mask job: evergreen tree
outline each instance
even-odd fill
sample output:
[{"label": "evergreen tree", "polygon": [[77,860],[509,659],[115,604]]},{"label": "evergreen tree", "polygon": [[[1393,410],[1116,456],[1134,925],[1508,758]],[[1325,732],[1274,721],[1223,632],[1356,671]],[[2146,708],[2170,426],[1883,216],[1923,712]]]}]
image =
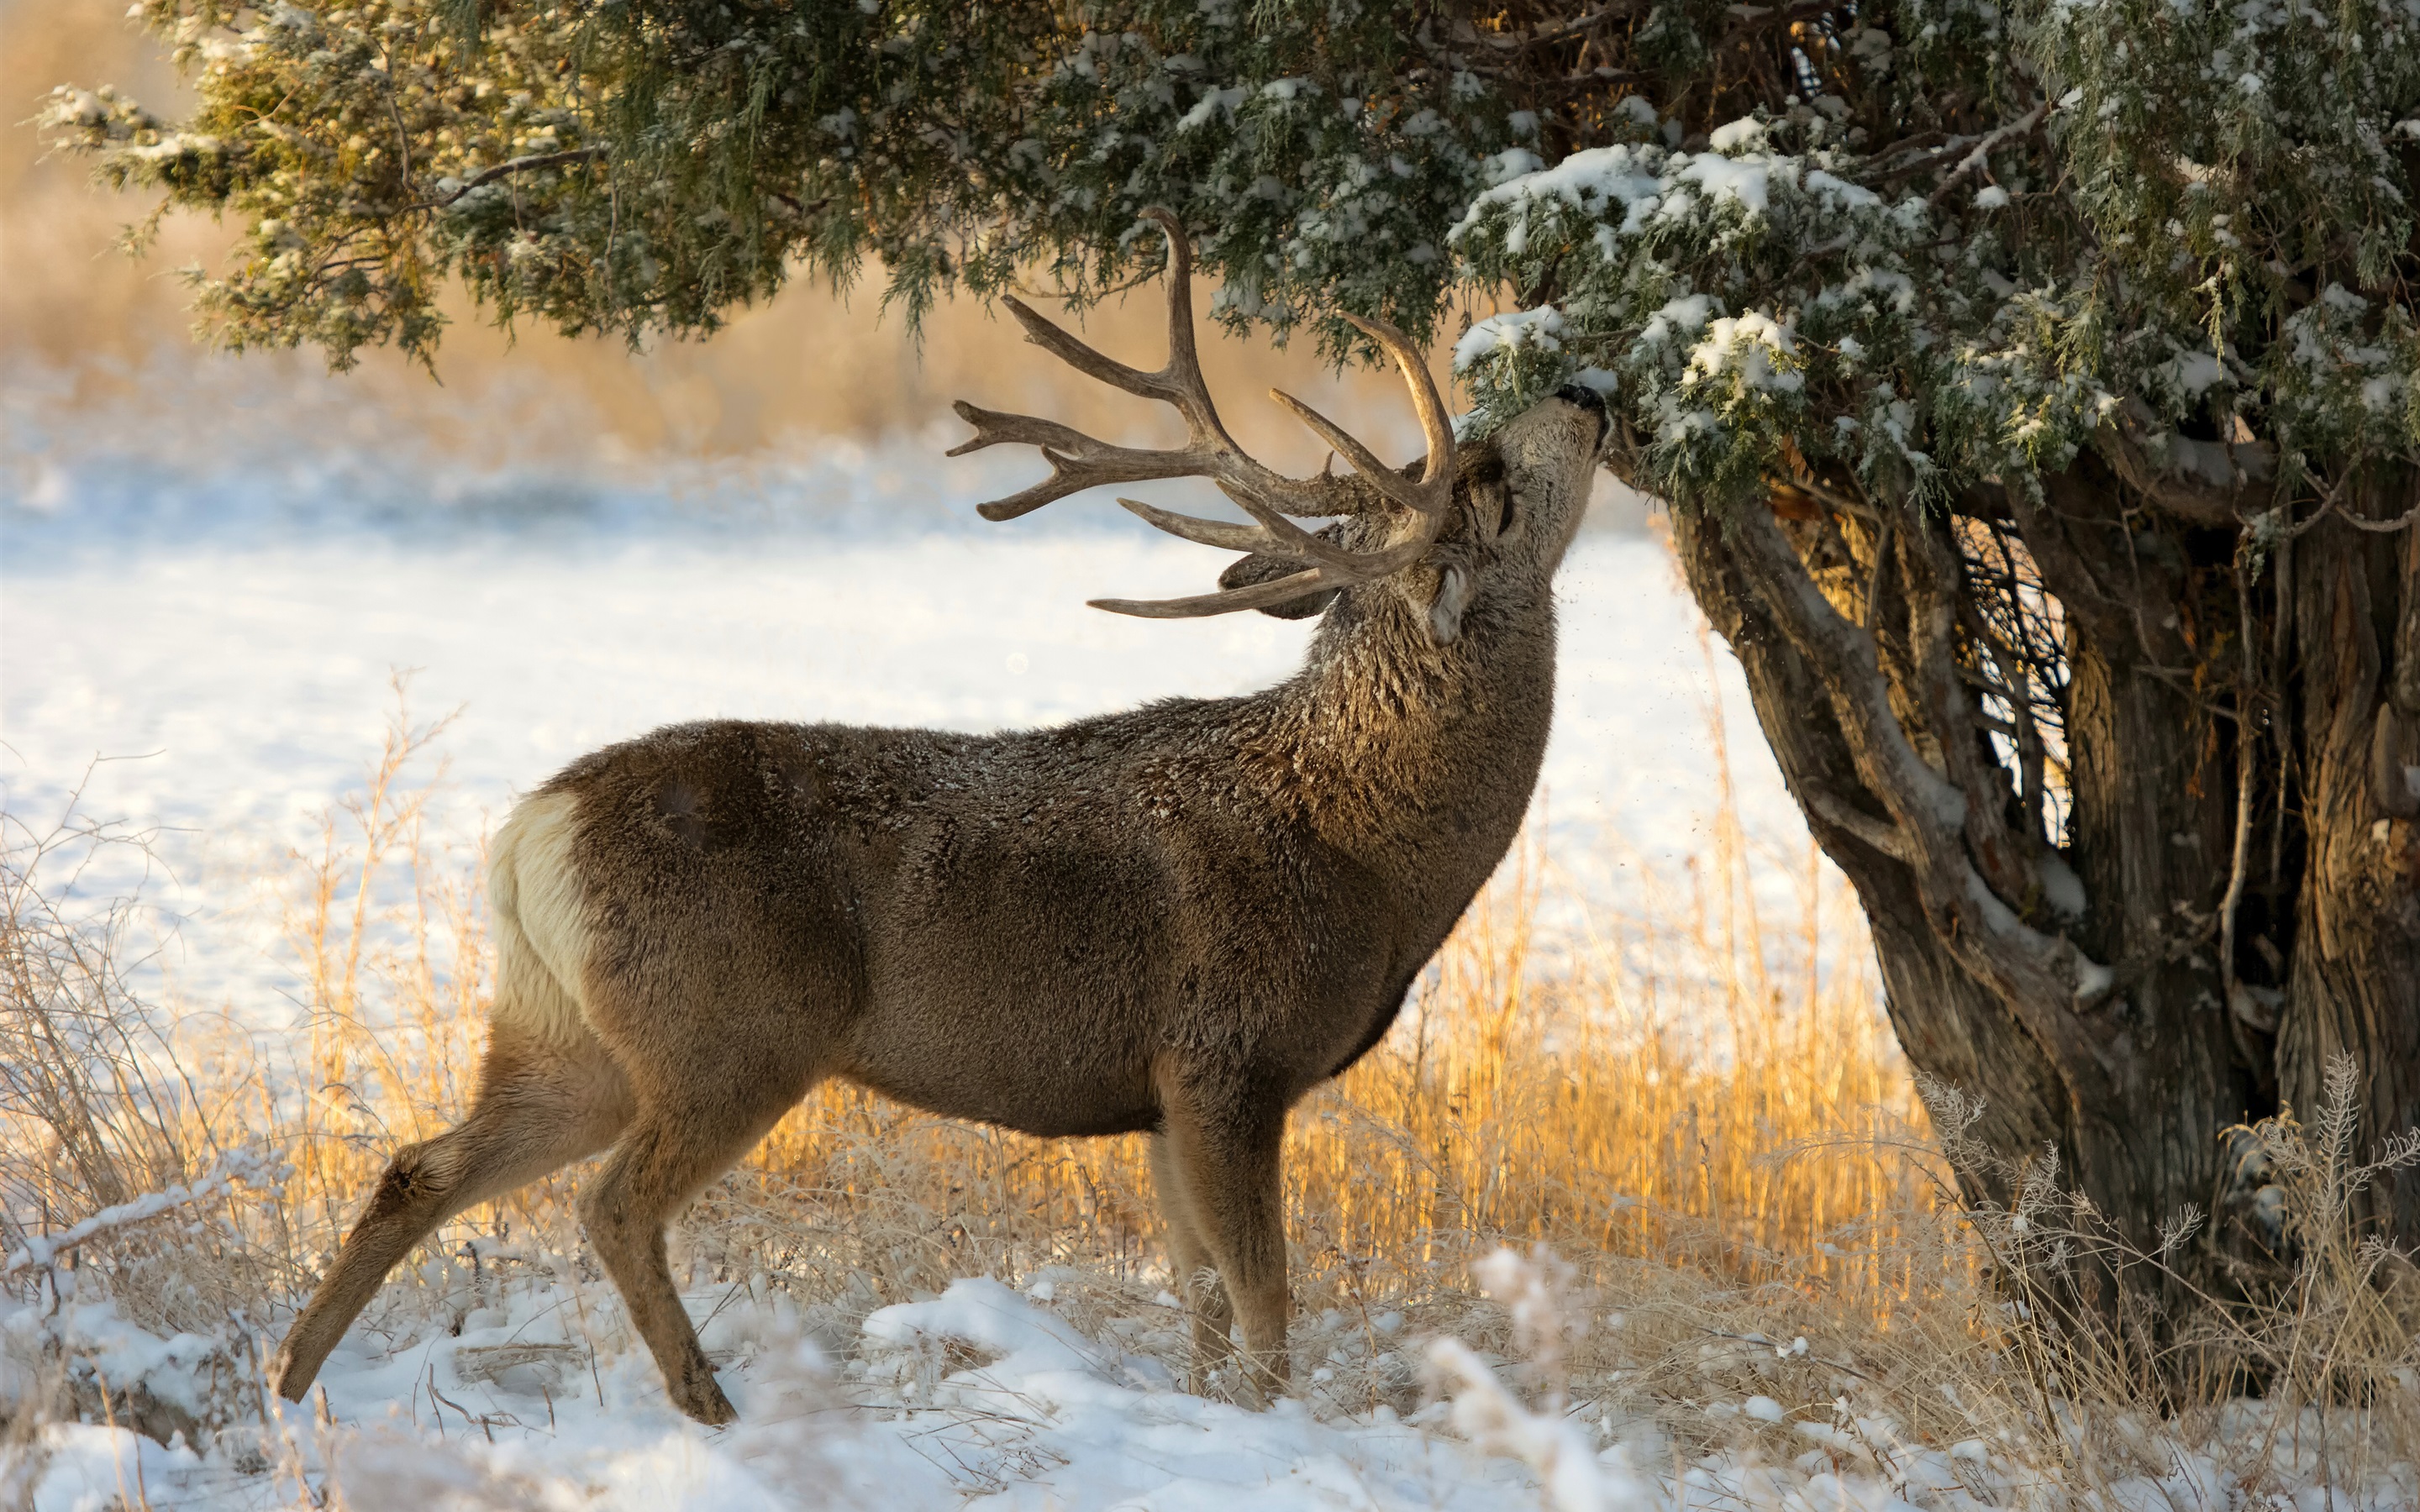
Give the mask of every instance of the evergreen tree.
[{"label": "evergreen tree", "polygon": [[[1989,1100],[1977,1134],[2013,1163],[2055,1146],[2084,1194],[2147,1241],[2163,1215],[2216,1203],[2195,1263],[2239,1275],[2285,1242],[2224,1134],[2237,1121],[2315,1102],[2331,1057],[2359,1061],[2373,1135],[2420,1122],[2420,0],[1551,0],[1385,7],[1341,0],[936,3],[932,0],[396,0],[357,5],[142,0],[141,14],[196,78],[198,108],[172,125],[113,91],[59,90],[47,119],[111,181],[238,218],[245,236],[231,271],[196,278],[201,312],[230,346],[317,344],[341,367],[365,344],[434,351],[440,286],[458,279],[500,322],[535,317],[574,332],[702,334],[799,270],[840,283],[876,266],[911,323],[941,289],[988,292],[1039,270],[1079,301],[1154,275],[1164,255],[1137,214],[1165,205],[1191,229],[1230,325],[1311,332],[1338,359],[1357,354],[1342,308],[1434,336],[1458,299],[1497,297],[1515,308],[1461,331],[1455,362],[1482,427],[1575,378],[1611,399],[1623,475],[1667,501],[1691,590],[1744,663],[1765,733],[1820,843],[1854,884],[1870,919],[1895,1026],[1915,1066]],[[2420,1239],[2420,1172],[2372,1190],[2369,1222]]]}]

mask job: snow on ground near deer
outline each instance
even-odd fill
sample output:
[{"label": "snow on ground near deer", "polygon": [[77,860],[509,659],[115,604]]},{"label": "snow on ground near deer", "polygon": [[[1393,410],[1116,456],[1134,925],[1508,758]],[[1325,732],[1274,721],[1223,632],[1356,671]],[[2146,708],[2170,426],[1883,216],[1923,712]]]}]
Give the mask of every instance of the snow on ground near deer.
[{"label": "snow on ground near deer", "polygon": [[[1481,1511],[1527,1507],[1563,1512],[1679,1512],[1685,1507],[1773,1507],[1777,1512],[1982,1512],[2027,1490],[1976,1440],[1939,1449],[1912,1445],[1882,1416],[1841,1417],[1826,1403],[1788,1410],[1764,1396],[1724,1409],[1744,1429],[1731,1449],[1686,1452],[1649,1421],[1529,1410],[1497,1379],[1501,1362],[1331,1316],[1301,1320],[1296,1343],[1366,1369],[1368,1349],[1434,1365],[1444,1396],[1408,1415],[1330,1398],[1320,1384],[1261,1413],[1176,1391],[1161,1361],[1176,1351],[1180,1318],[1114,1319],[1108,1338],[1087,1337],[1057,1311],[1047,1272],[1021,1294],[993,1280],[961,1279],[939,1296],[876,1310],[834,1354],[783,1294],[719,1287],[689,1294],[742,1420],[709,1430],[673,1412],[645,1350],[609,1333],[601,1345],[574,1320],[577,1300],[548,1281],[504,1289],[450,1334],[442,1319],[401,1334],[348,1339],[321,1377],[325,1408],[278,1403],[274,1423],[231,1427],[202,1455],[115,1427],[52,1425],[26,1487],[33,1512],[97,1512],[122,1505],[209,1512],[323,1503],[333,1484],[349,1512],[504,1508],[736,1512],[814,1507],[1150,1512]],[[109,1368],[140,1370],[155,1395],[201,1394],[216,1385],[209,1341],[151,1339],[96,1305],[50,1322],[82,1354]],[[2205,1452],[2161,1443],[2165,1473],[2130,1475],[2105,1487],[2102,1506],[2134,1512],[2247,1505],[2247,1489]],[[2319,1507],[2317,1478],[2252,1504]],[[10,1486],[9,1450],[0,1449],[0,1492]]]}]

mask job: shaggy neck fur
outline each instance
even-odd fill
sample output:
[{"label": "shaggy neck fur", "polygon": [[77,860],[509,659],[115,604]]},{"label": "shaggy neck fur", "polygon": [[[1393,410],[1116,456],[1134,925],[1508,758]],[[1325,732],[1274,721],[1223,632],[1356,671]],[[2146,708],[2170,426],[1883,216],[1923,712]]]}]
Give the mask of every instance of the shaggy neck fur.
[{"label": "shaggy neck fur", "polygon": [[[1342,596],[1327,611],[1300,672],[1264,694],[1268,716],[1261,747],[1277,785],[1324,840],[1362,855],[1414,858],[1418,872],[1443,855],[1468,855],[1471,832],[1483,829],[1509,841],[1521,821],[1545,746],[1552,714],[1555,633],[1550,587],[1517,581],[1496,583],[1464,611],[1461,635],[1450,645],[1435,645],[1412,597],[1391,583],[1370,584]],[[1446,890],[1465,892],[1481,879],[1436,876]]]}]

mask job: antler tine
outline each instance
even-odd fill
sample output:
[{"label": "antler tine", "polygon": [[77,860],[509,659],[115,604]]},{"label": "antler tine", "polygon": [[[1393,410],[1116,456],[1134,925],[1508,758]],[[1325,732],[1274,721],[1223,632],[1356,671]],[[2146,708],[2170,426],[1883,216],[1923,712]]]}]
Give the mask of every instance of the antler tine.
[{"label": "antler tine", "polygon": [[1009,497],[978,505],[978,513],[994,522],[1015,518],[1067,495],[1098,486],[1195,475],[1203,469],[1192,450],[1166,451],[1123,447],[1100,441],[1058,423],[1032,416],[986,410],[961,400],[952,406],[959,416],[976,428],[975,436],[946,453],[953,457],[1001,443],[1035,445],[1051,467],[1050,477]]},{"label": "antler tine", "polygon": [[1394,359],[1404,378],[1420,423],[1428,451],[1421,484],[1432,485],[1443,481],[1450,485],[1457,471],[1456,446],[1450,414],[1427,365],[1425,357],[1402,331],[1387,322],[1339,312],[1342,318],[1368,336]]},{"label": "antler tine", "polygon": [[1171,511],[1138,501],[1121,498],[1116,502],[1156,528],[1198,544],[1324,565],[1341,572],[1354,572],[1365,559],[1363,555],[1333,546],[1222,481],[1220,488],[1254,517],[1258,524],[1247,525],[1207,519]]},{"label": "antler tine", "polygon": [[1137,395],[1177,404],[1181,393],[1168,383],[1166,369],[1147,373],[1107,356],[1012,295],[1002,295],[1002,301],[1024,328],[1027,339],[1082,373]]},{"label": "antler tine", "polygon": [[1325,567],[1315,567],[1254,585],[1189,597],[1162,600],[1089,599],[1089,607],[1129,616],[1164,619],[1200,617],[1281,604],[1342,585]]},{"label": "antler tine", "polygon": [[1286,393],[1272,388],[1269,396],[1346,457],[1349,464],[1385,495],[1404,507],[1424,516],[1435,512],[1438,505],[1433,501],[1426,479],[1417,486],[1383,463],[1359,441],[1312,408]]},{"label": "antler tine", "polygon": [[1191,266],[1189,239],[1177,215],[1163,207],[1152,207],[1141,212],[1142,217],[1160,225],[1168,245],[1167,295],[1169,324],[1169,356],[1157,378],[1171,388],[1183,390],[1185,401],[1174,400],[1199,437],[1204,433],[1225,438],[1200,368],[1190,296]]},{"label": "antler tine", "polygon": [[1271,544],[1264,527],[1207,519],[1162,509],[1148,502],[1121,497],[1116,501],[1123,507],[1157,529],[1194,543],[1239,552],[1262,551]]}]

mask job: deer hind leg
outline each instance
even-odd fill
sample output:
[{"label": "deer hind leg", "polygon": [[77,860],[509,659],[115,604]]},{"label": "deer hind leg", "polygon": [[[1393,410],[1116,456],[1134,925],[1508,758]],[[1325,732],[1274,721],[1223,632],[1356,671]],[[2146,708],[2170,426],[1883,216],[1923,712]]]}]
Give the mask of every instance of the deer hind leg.
[{"label": "deer hind leg", "polygon": [[502,1018],[492,1027],[472,1111],[458,1125],[427,1142],[407,1146],[395,1154],[334,1263],[284,1340],[271,1366],[271,1382],[288,1400],[301,1400],[329,1354],[393,1268],[444,1221],[479,1202],[502,1196],[611,1142],[628,1116],[628,1093],[620,1073],[594,1039],[566,1044],[535,1036]]},{"label": "deer hind leg", "polygon": [[1177,1169],[1171,1137],[1164,1131],[1152,1134],[1149,1148],[1155,1188],[1168,1234],[1169,1261],[1172,1279],[1191,1319],[1194,1363],[1189,1389],[1202,1390],[1207,1375],[1233,1352],[1231,1335],[1233,1314],[1227,1289],[1217,1270],[1213,1253],[1199,1226],[1193,1205]]},{"label": "deer hind leg", "polygon": [[1285,1111],[1282,1104],[1249,1090],[1163,1078],[1162,1105],[1169,1162],[1196,1231],[1218,1271],[1243,1335],[1248,1395],[1283,1394],[1291,1380],[1286,1331],[1290,1307],[1281,1200],[1280,1160]]},{"label": "deer hind leg", "polygon": [[694,1195],[751,1149],[812,1083],[810,1074],[787,1075],[776,1050],[747,1070],[729,1065],[668,1087],[664,1078],[639,1088],[638,1112],[597,1177],[585,1186],[579,1205],[590,1242],[623,1297],[633,1326],[650,1349],[675,1408],[709,1427],[732,1422],[737,1415],[719,1385],[672,1277],[667,1253],[665,1227]]}]

